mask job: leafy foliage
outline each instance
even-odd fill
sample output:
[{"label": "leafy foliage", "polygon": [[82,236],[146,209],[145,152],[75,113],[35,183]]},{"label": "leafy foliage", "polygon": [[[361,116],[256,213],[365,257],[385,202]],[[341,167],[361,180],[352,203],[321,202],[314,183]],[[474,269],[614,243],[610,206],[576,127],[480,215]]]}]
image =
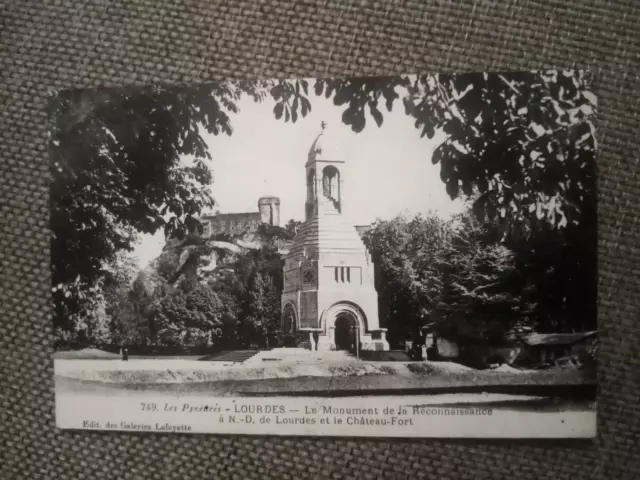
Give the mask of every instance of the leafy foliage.
[{"label": "leafy foliage", "polygon": [[408,220],[402,217],[397,217],[389,221],[379,221],[364,235],[363,239],[372,255],[376,270],[375,281],[379,296],[380,316],[389,328],[389,341],[419,336],[421,326],[428,322],[438,304],[444,288],[442,276],[440,271],[443,265],[446,244],[450,231],[448,224],[433,214],[425,218],[419,217]]},{"label": "leafy foliage", "polygon": [[270,93],[275,102],[273,111],[276,119],[284,118],[284,122],[296,122],[299,114],[304,118],[311,110],[311,104],[307,97],[309,84],[307,80],[301,79],[299,80],[287,81],[283,80],[279,81],[271,88]]},{"label": "leafy foliage", "polygon": [[471,344],[475,342],[501,344],[516,326],[522,327],[531,323],[530,316],[533,306],[527,300],[525,292],[531,286],[527,279],[522,277],[516,267],[515,254],[500,241],[501,238],[496,228],[490,224],[482,224],[468,213],[457,217],[452,224],[452,230],[445,248],[443,267],[441,273],[443,280],[443,290],[434,316],[436,332],[450,339],[455,339],[463,344]]},{"label": "leafy foliage", "polygon": [[251,346],[269,347],[269,341],[274,341],[280,326],[280,292],[276,287],[273,278],[266,273],[256,270],[252,275],[247,290],[243,310],[242,320],[240,321],[238,335],[246,345]]},{"label": "leafy foliage", "polygon": [[522,278],[527,278],[535,287],[525,291],[526,299],[534,305],[533,316],[536,330],[543,333],[562,332],[582,332],[597,329],[597,306],[594,300],[597,296],[597,284],[596,217],[593,211],[593,217],[586,219],[579,227],[567,228],[563,235],[550,231],[542,231],[536,232],[526,239],[520,238],[507,239],[507,244],[514,251],[518,270]]},{"label": "leafy foliage", "polygon": [[444,221],[435,215],[410,219],[398,217],[390,221],[378,222],[364,237],[378,270],[376,274],[376,287],[379,294],[380,314],[386,321],[391,341],[404,339],[409,336],[419,340],[421,327],[432,324],[440,334],[450,339],[481,342],[500,341],[520,321],[529,305],[521,304],[521,294],[526,285],[518,277],[513,252],[501,243],[500,235],[489,225],[482,225],[468,214],[463,214],[450,221]]},{"label": "leafy foliage", "polygon": [[383,124],[383,116],[378,105],[383,99],[388,112],[392,111],[394,101],[400,97],[396,87],[409,87],[409,79],[405,77],[362,77],[347,79],[320,79],[316,81],[314,89],[317,96],[323,95],[327,98],[333,97],[333,101],[336,106],[346,106],[342,117],[343,123],[350,126],[354,132],[361,132],[366,124],[366,111],[370,114],[379,127]]},{"label": "leafy foliage", "polygon": [[108,319],[111,332],[111,340],[114,344],[122,346],[140,345],[149,345],[152,341],[152,325],[147,315],[152,309],[152,300],[139,282],[132,281],[132,277],[137,273],[132,265],[124,264],[116,273],[104,289],[106,306],[105,311]]},{"label": "leafy foliage", "polygon": [[224,82],[187,88],[162,88],[62,92],[50,103],[52,198],[51,212],[53,293],[55,305],[55,323],[63,327],[76,316],[91,309],[87,293],[101,279],[110,275],[105,265],[113,262],[118,252],[132,249],[138,234],[164,230],[166,234],[181,237],[186,232],[200,229],[197,218],[203,209],[212,207],[214,202],[207,188],[213,179],[209,165],[211,155],[202,136],[204,132],[215,135],[232,133],[230,115],[237,112],[236,101],[243,92],[259,102],[268,95],[267,82]]},{"label": "leafy foliage", "polygon": [[153,316],[153,323],[156,337],[160,345],[175,345],[183,347],[212,347],[223,334],[222,330],[223,322],[221,317],[224,312],[224,307],[215,293],[210,289],[197,283],[181,285],[173,294],[167,296],[159,302],[159,307]]},{"label": "leafy foliage", "polygon": [[595,142],[591,120],[595,113],[595,99],[588,89],[587,77],[579,72],[527,72],[515,74],[494,74],[442,75],[418,78],[410,88],[404,102],[408,114],[414,117],[421,134],[433,138],[438,129],[447,137],[434,152],[432,162],[441,164],[441,177],[452,199],[462,195],[474,198],[474,210],[478,216],[529,233],[546,224],[559,228],[580,222],[584,197],[594,191],[595,159]]},{"label": "leafy foliage", "polygon": [[264,347],[270,342],[272,347],[280,322],[280,301],[283,285],[281,258],[275,247],[267,245],[260,250],[250,252],[245,255],[238,257],[234,263],[215,273],[209,281],[209,285],[213,290],[230,298],[234,306],[233,321],[228,325],[228,329],[225,334],[229,344],[245,348],[253,346]]}]

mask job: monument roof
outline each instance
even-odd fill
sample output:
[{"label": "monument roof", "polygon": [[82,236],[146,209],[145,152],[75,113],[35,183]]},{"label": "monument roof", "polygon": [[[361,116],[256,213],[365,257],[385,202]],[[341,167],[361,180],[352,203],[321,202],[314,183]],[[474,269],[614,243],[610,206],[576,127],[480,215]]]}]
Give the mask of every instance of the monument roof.
[{"label": "monument roof", "polygon": [[308,158],[307,165],[315,161],[338,161],[342,159],[338,141],[330,128],[328,128],[327,123],[323,121],[321,124],[321,131],[312,144],[308,154]]},{"label": "monument roof", "polygon": [[366,248],[356,228],[349,220],[342,215],[336,214],[324,215],[320,214],[312,217],[301,225],[290,249],[291,254],[302,253],[306,247],[311,247],[320,252],[364,253]]}]

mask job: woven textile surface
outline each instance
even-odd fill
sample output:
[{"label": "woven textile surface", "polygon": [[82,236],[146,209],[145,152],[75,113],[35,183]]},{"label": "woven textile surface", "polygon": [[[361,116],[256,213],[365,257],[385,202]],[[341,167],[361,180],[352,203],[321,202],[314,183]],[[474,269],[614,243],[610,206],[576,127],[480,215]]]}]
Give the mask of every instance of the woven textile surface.
[{"label": "woven textile surface", "polygon": [[[107,479],[320,478],[541,479],[640,478],[640,241],[640,68],[640,1],[625,0],[613,3],[592,0],[522,1],[479,1],[329,2],[270,0],[241,2],[133,0],[0,0],[0,479]],[[333,76],[452,71],[514,70],[544,67],[585,67],[594,71],[599,102],[599,270],[600,327],[603,333],[600,353],[599,434],[596,441],[479,441],[312,438],[140,434],[60,431],[55,428],[49,293],[48,179],[46,99],[49,92],[63,88],[200,82],[222,77]]]}]

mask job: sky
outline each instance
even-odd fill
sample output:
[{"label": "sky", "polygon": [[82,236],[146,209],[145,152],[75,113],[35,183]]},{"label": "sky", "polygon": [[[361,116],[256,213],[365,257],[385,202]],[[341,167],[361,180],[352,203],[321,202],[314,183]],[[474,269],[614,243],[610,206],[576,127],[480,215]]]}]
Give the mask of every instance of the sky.
[{"label": "sky", "polygon": [[[257,200],[262,196],[276,196],[280,198],[280,216],[282,226],[290,219],[304,220],[304,207],[306,192],[304,167],[310,147],[321,130],[321,123],[326,121],[327,127],[325,134],[332,147],[346,162],[341,173],[344,184],[343,209],[355,225],[368,224],[378,219],[388,219],[400,214],[412,215],[434,211],[445,217],[463,210],[463,203],[449,199],[439,175],[440,166],[431,164],[432,152],[443,139],[437,136],[433,139],[421,138],[411,118],[405,114],[401,99],[395,101],[393,112],[387,112],[382,100],[379,105],[384,117],[383,125],[379,128],[369,115],[364,131],[356,134],[343,124],[341,118],[344,107],[334,106],[332,100],[311,94],[312,111],[305,117],[299,117],[295,124],[274,119],[272,99],[257,104],[249,96],[238,101],[239,112],[231,117],[233,135],[205,136],[212,158],[210,166],[215,177],[211,190],[220,213],[257,212]],[[144,235],[134,253],[142,268],[160,254],[164,245],[164,235],[160,232],[153,236]]]}]

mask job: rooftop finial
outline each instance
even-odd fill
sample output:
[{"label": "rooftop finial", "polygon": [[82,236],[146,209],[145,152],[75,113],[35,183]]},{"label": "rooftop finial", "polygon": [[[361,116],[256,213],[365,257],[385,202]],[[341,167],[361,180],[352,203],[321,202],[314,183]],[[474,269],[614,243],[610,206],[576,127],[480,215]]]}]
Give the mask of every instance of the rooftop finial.
[{"label": "rooftop finial", "polygon": [[326,160],[327,155],[336,158],[339,156],[334,152],[327,149],[327,147],[331,148],[331,139],[327,138],[334,133],[332,132],[327,133],[327,122],[323,120],[321,123],[321,130],[315,139],[309,151],[308,156],[307,164],[316,160],[323,156]]}]

